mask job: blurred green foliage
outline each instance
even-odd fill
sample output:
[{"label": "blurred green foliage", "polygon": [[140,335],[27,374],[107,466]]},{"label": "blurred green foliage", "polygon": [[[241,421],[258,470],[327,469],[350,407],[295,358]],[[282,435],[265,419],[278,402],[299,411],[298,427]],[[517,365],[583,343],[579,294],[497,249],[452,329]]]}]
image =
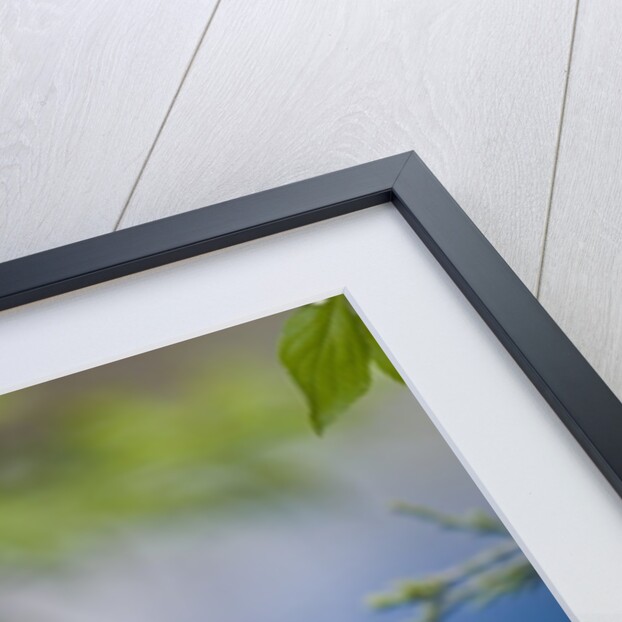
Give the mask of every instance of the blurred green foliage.
[{"label": "blurred green foliage", "polygon": [[[82,391],[78,375],[71,391],[60,395],[52,391],[34,407],[24,407],[29,397],[22,392],[0,397],[0,566],[17,568],[56,563],[76,551],[98,545],[104,538],[147,524],[160,524],[190,511],[224,511],[236,504],[269,503],[276,497],[307,494],[333,485],[314,468],[280,452],[284,445],[309,435],[300,405],[278,368],[257,360],[241,365],[239,357],[219,369],[196,367],[190,377],[181,376],[167,391],[139,389],[140,383],[101,382]],[[343,296],[293,311],[283,330],[279,354],[312,405],[312,421],[317,432],[370,389],[372,363],[396,380],[400,377]]]},{"label": "blurred green foliage", "polygon": [[197,374],[196,379],[184,382],[172,395],[153,394],[146,391],[122,391],[110,387],[97,393],[89,391],[75,397],[52,399],[42,408],[19,409],[20,394],[4,396],[0,401],[0,564],[24,565],[53,562],[96,539],[145,520],[162,520],[192,509],[215,510],[235,503],[268,502],[277,495],[309,493],[318,482],[309,467],[282,460],[274,450],[286,442],[308,435],[308,428],[294,397],[272,373],[256,365]]},{"label": "blurred green foliage", "polygon": [[394,507],[399,513],[432,523],[443,529],[473,533],[480,537],[493,537],[497,542],[458,565],[417,579],[408,579],[397,582],[391,590],[368,597],[368,603],[374,610],[383,611],[401,608],[412,610],[418,614],[417,622],[441,622],[458,610],[468,605],[482,607],[504,596],[517,594],[542,584],[540,578],[503,525],[498,519],[478,510],[464,516],[453,516],[444,514],[427,507],[405,503],[399,503]]}]

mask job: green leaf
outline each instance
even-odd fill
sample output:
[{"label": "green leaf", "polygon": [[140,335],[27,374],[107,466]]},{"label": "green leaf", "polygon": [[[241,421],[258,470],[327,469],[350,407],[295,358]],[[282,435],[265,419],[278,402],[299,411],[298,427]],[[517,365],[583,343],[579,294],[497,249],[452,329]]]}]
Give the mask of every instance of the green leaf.
[{"label": "green leaf", "polygon": [[399,383],[404,384],[403,380],[399,373],[393,365],[371,333],[368,331],[371,358],[380,370],[392,379]]},{"label": "green leaf", "polygon": [[319,434],[343,412],[369,389],[371,381],[370,372],[370,340],[366,329],[342,295],[319,304],[309,305],[296,310],[286,323],[284,327],[279,350],[280,359],[304,394],[310,406],[310,418],[315,431]]}]

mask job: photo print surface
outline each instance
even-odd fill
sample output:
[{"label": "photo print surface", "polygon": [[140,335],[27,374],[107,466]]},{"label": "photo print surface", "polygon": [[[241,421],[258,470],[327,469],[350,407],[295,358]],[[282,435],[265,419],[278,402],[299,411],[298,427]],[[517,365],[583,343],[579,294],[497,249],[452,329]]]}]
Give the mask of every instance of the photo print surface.
[{"label": "photo print surface", "polygon": [[343,622],[485,622],[562,621],[568,619],[353,310],[342,296],[63,378],[0,397],[0,621],[5,622],[247,622],[315,622],[322,619]]}]

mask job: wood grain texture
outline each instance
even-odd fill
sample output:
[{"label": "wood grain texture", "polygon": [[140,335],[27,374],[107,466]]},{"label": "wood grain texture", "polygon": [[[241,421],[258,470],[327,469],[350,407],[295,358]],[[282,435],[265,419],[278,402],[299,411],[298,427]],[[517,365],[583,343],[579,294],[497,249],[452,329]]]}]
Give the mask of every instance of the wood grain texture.
[{"label": "wood grain texture", "polygon": [[406,150],[415,149],[531,288],[537,278],[574,11],[574,0],[535,1],[375,0],[315,1],[223,0],[121,223],[124,227]]},{"label": "wood grain texture", "polygon": [[622,4],[614,0],[580,3],[554,194],[542,274],[541,301],[618,396],[622,399],[622,127],[620,120],[622,105],[622,48],[619,43],[622,30]]},{"label": "wood grain texture", "polygon": [[0,3],[0,261],[112,230],[120,214],[214,7],[214,0],[184,0],[176,4],[165,0],[126,0],[122,3],[92,0],[6,0]]}]

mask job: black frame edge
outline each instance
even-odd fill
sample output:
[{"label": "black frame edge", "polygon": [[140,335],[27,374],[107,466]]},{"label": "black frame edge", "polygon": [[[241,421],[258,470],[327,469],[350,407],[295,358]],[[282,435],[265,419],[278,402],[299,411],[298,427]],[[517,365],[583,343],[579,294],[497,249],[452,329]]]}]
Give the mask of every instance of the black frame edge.
[{"label": "black frame edge", "polygon": [[408,152],[212,205],[5,262],[0,264],[0,311],[170,263],[380,204],[391,200],[393,183],[410,156]]},{"label": "black frame edge", "polygon": [[399,211],[547,402],[559,417],[617,492],[622,498],[622,404],[561,329],[418,156],[413,153],[395,182],[393,201]]},{"label": "black frame edge", "polygon": [[391,201],[405,219],[615,489],[622,496],[622,404],[428,168],[412,151],[111,233],[17,259],[0,264],[0,311],[294,228]]}]

